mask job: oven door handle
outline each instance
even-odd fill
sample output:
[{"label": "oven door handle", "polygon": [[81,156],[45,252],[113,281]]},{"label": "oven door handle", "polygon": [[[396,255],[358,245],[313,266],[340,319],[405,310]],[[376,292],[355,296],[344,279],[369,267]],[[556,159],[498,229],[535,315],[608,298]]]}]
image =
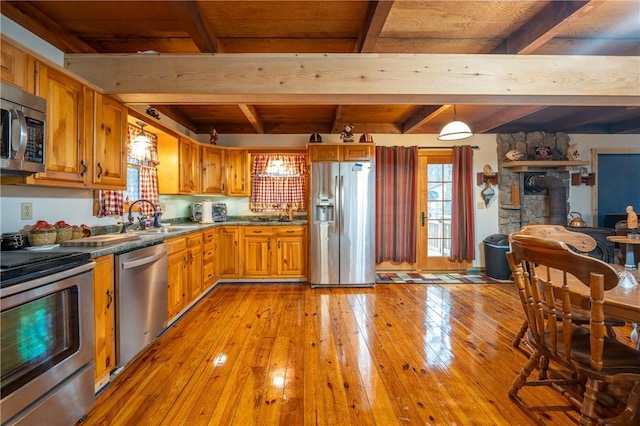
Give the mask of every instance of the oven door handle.
[{"label": "oven door handle", "polygon": [[160,259],[166,255],[165,251],[161,252],[154,255],[138,259],[127,262],[123,262],[121,265],[122,270],[130,269],[146,265],[154,262]]}]

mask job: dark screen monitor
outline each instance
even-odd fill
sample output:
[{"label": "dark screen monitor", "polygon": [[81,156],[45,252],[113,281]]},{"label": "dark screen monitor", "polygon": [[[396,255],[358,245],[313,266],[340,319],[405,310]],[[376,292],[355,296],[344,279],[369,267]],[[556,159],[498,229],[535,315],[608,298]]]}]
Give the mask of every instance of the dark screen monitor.
[{"label": "dark screen monitor", "polygon": [[627,213],[606,213],[604,219],[603,227],[608,228],[615,228],[615,224],[620,221],[622,220],[626,220],[627,218]]}]

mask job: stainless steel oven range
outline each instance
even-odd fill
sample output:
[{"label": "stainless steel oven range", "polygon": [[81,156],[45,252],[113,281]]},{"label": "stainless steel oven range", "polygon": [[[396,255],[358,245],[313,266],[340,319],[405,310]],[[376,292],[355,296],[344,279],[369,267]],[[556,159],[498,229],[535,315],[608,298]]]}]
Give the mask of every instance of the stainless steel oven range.
[{"label": "stainless steel oven range", "polygon": [[63,251],[33,252],[21,250],[3,253],[0,259],[0,320],[1,344],[0,349],[1,379],[0,421],[1,425],[72,425],[85,416],[95,402],[93,383],[94,376],[93,295],[93,264],[86,253],[67,252]]}]

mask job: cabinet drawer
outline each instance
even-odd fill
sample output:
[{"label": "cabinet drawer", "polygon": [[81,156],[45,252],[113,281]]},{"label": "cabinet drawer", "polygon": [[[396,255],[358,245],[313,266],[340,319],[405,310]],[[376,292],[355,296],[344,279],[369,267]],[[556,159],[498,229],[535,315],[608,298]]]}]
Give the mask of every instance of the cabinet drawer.
[{"label": "cabinet drawer", "polygon": [[276,234],[279,236],[300,236],[305,235],[305,227],[303,226],[284,226],[282,227],[277,227],[276,230]]},{"label": "cabinet drawer", "polygon": [[247,236],[255,235],[258,236],[269,236],[274,234],[274,228],[269,226],[245,226],[244,229],[244,235]]},{"label": "cabinet drawer", "polygon": [[203,258],[205,261],[213,257],[214,255],[214,250],[215,252],[213,245],[210,246],[212,247],[209,247],[205,246],[203,254]]},{"label": "cabinet drawer", "polygon": [[206,248],[208,244],[213,244],[215,239],[215,232],[212,230],[208,231],[204,231],[203,234],[203,240]]},{"label": "cabinet drawer", "polygon": [[205,288],[209,286],[213,281],[214,277],[214,263],[212,262],[205,262],[203,268],[203,280],[205,284]]}]

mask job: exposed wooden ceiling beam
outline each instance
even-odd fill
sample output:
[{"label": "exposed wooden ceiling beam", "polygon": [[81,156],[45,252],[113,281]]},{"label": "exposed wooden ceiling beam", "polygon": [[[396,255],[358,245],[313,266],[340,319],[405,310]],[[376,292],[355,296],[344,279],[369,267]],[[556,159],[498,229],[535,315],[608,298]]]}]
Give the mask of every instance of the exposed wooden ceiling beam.
[{"label": "exposed wooden ceiling beam", "polygon": [[584,16],[603,3],[604,0],[593,0],[589,1],[551,1],[534,17],[508,37],[494,52],[496,53],[517,54],[530,54],[552,39],[563,31],[569,23]]},{"label": "exposed wooden ceiling beam", "polygon": [[615,134],[636,134],[640,133],[639,120],[635,119],[631,119],[626,121],[620,122],[611,126],[609,132]]},{"label": "exposed wooden ceiling beam", "polygon": [[402,133],[406,134],[411,133],[415,130],[419,128],[424,124],[429,121],[439,116],[443,113],[448,109],[449,105],[437,106],[428,105],[422,107],[408,118],[402,123]]},{"label": "exposed wooden ceiling beam", "polygon": [[87,53],[94,53],[97,51],[75,36],[70,34],[60,25],[41,12],[34,6],[28,2],[12,1],[2,1],[1,10],[3,15],[25,28],[29,28],[30,31],[54,46],[64,52]]},{"label": "exposed wooden ceiling beam", "polygon": [[253,105],[241,104],[238,105],[241,110],[253,127],[258,134],[263,134],[265,133],[263,121]]},{"label": "exposed wooden ceiling beam", "polygon": [[381,33],[387,18],[395,0],[387,0],[385,1],[375,1],[370,3],[366,14],[360,34],[356,43],[356,47],[354,53],[370,53],[374,52],[376,41]]},{"label": "exposed wooden ceiling beam", "polygon": [[546,108],[546,106],[540,105],[529,105],[525,106],[514,106],[503,109],[490,116],[480,120],[474,121],[471,119],[466,120],[472,127],[473,132],[478,133],[485,133],[493,129]]},{"label": "exposed wooden ceiling beam", "polygon": [[199,4],[194,0],[187,1],[172,1],[168,2],[172,10],[198,48],[203,53],[214,53],[223,51],[220,43],[203,14]]},{"label": "exposed wooden ceiling beam", "polygon": [[64,56],[66,68],[102,88],[105,93],[116,95],[131,102],[164,103],[200,103],[204,102],[271,103],[335,104],[337,99],[342,104],[396,103],[401,104],[494,104],[601,105],[640,105],[640,57],[603,57],[573,56],[569,62],[565,56],[525,55],[428,55],[326,54],[226,54],[208,55],[72,54]]},{"label": "exposed wooden ceiling beam", "polygon": [[338,105],[336,108],[334,121],[331,127],[331,133],[341,133],[345,124],[344,118],[345,114],[345,110],[342,105]]},{"label": "exposed wooden ceiling beam", "polygon": [[154,108],[160,113],[165,115],[169,118],[179,123],[185,127],[197,133],[197,125],[190,117],[186,116],[174,107],[170,105],[150,105]]}]

